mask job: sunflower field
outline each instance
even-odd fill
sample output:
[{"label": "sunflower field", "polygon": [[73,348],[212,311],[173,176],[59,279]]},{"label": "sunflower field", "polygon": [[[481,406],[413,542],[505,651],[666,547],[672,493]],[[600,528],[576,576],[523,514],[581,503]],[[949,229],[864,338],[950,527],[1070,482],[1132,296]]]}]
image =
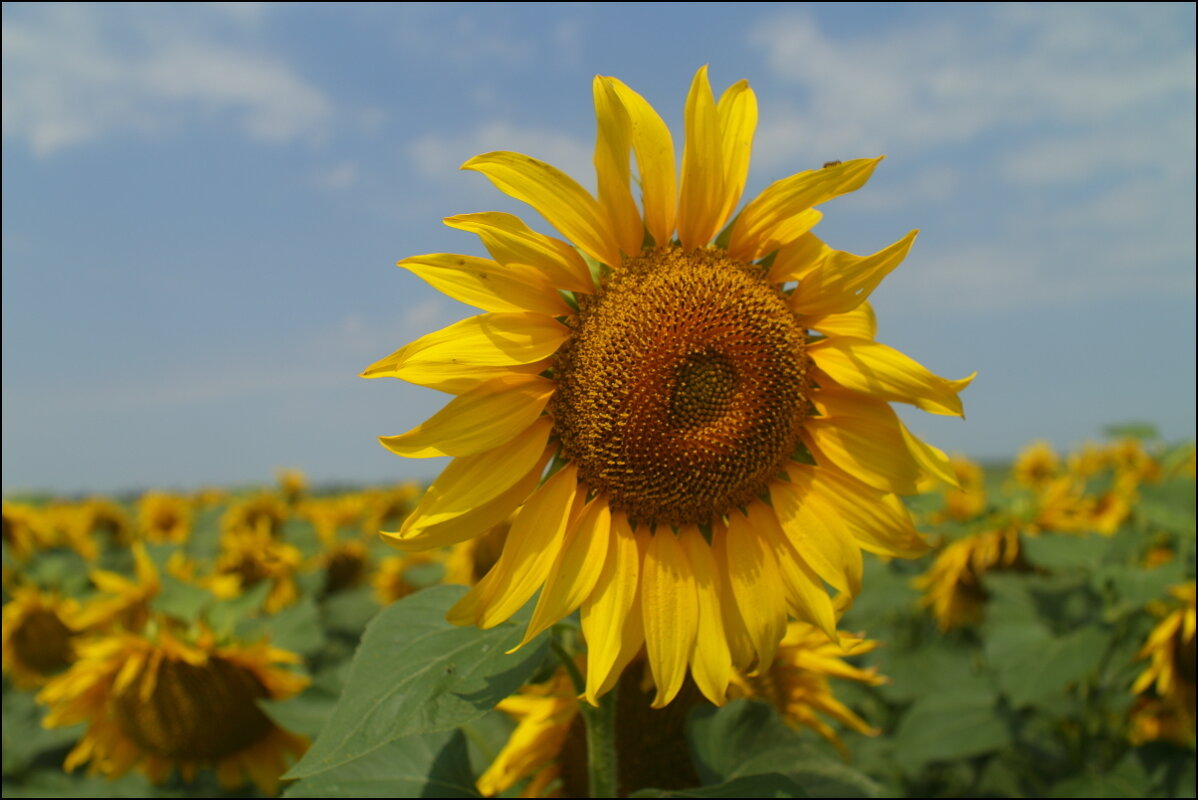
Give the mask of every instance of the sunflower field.
[{"label": "sunflower field", "polygon": [[1043,443],[1032,444],[1008,467],[986,467],[954,457],[957,487],[910,497],[909,507],[931,550],[920,559],[865,558],[861,593],[839,618],[836,643],[814,625],[791,621],[769,667],[732,675],[724,704],[716,706],[687,678],[671,702],[653,709],[654,682],[644,658],[633,658],[619,675],[605,719],[585,698],[585,648],[577,615],[569,616],[521,644],[533,604],[485,631],[451,624],[445,615],[489,570],[502,550],[506,526],[453,547],[406,554],[389,548],[376,532],[397,529],[422,497],[417,485],[370,489],[309,488],[298,472],[281,472],[277,486],[250,491],[148,492],[138,497],[73,499],[19,496],[4,501],[4,796],[588,796],[588,725],[611,726],[620,796],[664,797],[943,796],[1167,797],[1193,795],[1195,717],[1194,448],[1160,444],[1141,429],[1119,429],[1111,439],[1062,456]]}]

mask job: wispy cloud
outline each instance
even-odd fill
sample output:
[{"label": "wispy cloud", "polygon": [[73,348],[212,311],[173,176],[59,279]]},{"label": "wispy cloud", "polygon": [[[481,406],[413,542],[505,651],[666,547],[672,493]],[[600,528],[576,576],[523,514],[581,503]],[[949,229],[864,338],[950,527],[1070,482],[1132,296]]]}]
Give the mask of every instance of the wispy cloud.
[{"label": "wispy cloud", "polygon": [[5,14],[3,33],[3,136],[25,140],[33,151],[42,156],[113,133],[127,131],[151,132],[190,124],[215,116],[228,114],[248,137],[272,142],[319,138],[326,135],[332,112],[331,103],[320,90],[309,84],[286,62],[265,52],[261,46],[239,44],[221,27],[231,25],[252,30],[266,10],[255,7],[195,7],[185,24],[160,17],[155,8],[49,5]]},{"label": "wispy cloud", "polygon": [[802,110],[764,125],[762,160],[783,159],[800,151],[869,153],[900,146],[912,150],[934,149],[986,135],[1047,125],[1088,127],[1111,120],[1138,117],[1145,128],[1163,118],[1192,112],[1194,79],[1193,8],[1179,4],[1159,6],[984,6],[950,18],[936,17],[903,28],[833,37],[822,31],[810,14],[790,12],[770,17],[751,31],[751,45],[762,48],[776,75],[805,88]]}]

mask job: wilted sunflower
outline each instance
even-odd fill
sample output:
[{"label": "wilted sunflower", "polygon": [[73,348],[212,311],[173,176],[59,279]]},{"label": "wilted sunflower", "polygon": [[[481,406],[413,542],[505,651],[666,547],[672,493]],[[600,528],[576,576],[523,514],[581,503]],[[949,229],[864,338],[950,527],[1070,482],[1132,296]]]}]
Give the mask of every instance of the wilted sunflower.
[{"label": "wilted sunflower", "polygon": [[98,638],[78,646],[79,657],[70,670],[50,682],[37,697],[39,702],[49,707],[43,724],[51,728],[87,722],[87,731],[68,755],[64,766],[69,771],[90,761],[90,770],[114,779],[135,767],[159,784],[177,767],[188,782],[202,765],[215,767],[221,786],[228,789],[244,784],[246,776],[265,793],[274,794],[289,757],[301,756],[307,741],[278,727],[256,706],[259,698],[285,699],[305,688],[307,679],[280,666],[298,663],[299,656],[264,644],[219,643],[206,631],[191,639],[171,632],[166,625],[158,624],[147,635],[124,632]]},{"label": "wilted sunflower", "polygon": [[[810,232],[822,215],[813,207],[863,186],[881,158],[844,161],[777,181],[735,214],[746,180],[757,113],[755,96],[743,80],[715,99],[704,67],[694,76],[685,109],[686,143],[677,177],[673,141],[663,120],[642,97],[614,78],[595,77],[597,199],[560,170],[528,156],[502,151],[477,156],[464,164],[543,215],[570,243],[539,234],[508,213],[451,216],[447,225],[479,234],[492,259],[436,253],[399,262],[443,292],[488,312],[424,336],[365,369],[364,377],[395,377],[457,395],[446,408],[407,434],[381,438],[390,450],[407,457],[455,457],[391,540],[403,549],[432,549],[475,537],[517,512],[499,561],[449,614],[453,622],[491,627],[505,620],[541,590],[527,633],[529,639],[579,607],[588,650],[587,698],[593,701],[613,686],[623,666],[645,645],[662,706],[679,692],[689,664],[699,688],[714,702],[722,701],[733,669],[770,662],[791,613],[835,637],[835,613],[824,583],[849,596],[860,590],[863,548],[889,556],[911,557],[926,550],[898,496],[953,474],[945,455],[909,434],[888,403],[898,400],[937,414],[961,415],[958,393],[971,379],[946,380],[875,339],[875,319],[865,298],[906,255],[916,232],[870,256],[835,251]],[[632,153],[638,164],[641,204],[633,199]]]}]

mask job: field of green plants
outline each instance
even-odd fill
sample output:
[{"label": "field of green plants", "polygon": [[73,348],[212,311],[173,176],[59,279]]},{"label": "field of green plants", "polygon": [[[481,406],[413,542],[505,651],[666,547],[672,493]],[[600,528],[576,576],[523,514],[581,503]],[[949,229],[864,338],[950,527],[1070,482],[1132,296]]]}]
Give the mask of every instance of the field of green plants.
[{"label": "field of green plants", "polygon": [[[449,624],[445,612],[491,567],[502,545],[503,529],[442,551],[401,555],[379,540],[377,530],[396,530],[422,491],[414,485],[352,490],[309,487],[298,473],[284,471],[270,488],[112,498],[15,497],[4,500],[3,796],[586,796],[587,743],[576,679],[585,652],[575,615],[516,650],[532,607],[486,632]],[[689,682],[665,709],[650,710],[651,680],[637,659],[623,671],[613,714],[621,794],[646,797],[1156,797],[1195,796],[1195,462],[1193,445],[1166,446],[1144,430],[1126,429],[1069,454],[1033,443],[1011,465],[983,466],[955,458],[958,487],[928,491],[909,504],[931,548],[923,558],[888,562],[867,554],[862,592],[842,615],[838,645],[812,627],[793,622],[770,669],[736,677],[726,705],[710,705]]]}]

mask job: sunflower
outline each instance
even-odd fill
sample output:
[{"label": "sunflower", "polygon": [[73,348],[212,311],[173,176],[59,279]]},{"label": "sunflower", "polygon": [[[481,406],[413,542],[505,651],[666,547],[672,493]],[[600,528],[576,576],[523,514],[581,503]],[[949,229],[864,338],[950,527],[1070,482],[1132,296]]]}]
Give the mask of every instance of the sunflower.
[{"label": "sunflower", "polygon": [[193,519],[193,503],[188,499],[179,495],[163,492],[147,492],[138,500],[138,528],[141,536],[149,542],[163,542],[182,543],[190,536]]},{"label": "sunflower", "polygon": [[1006,570],[1027,570],[1027,566],[1021,558],[1020,526],[1013,522],[995,529],[975,534],[956,540],[944,548],[927,571],[913,581],[913,585],[924,592],[919,605],[930,608],[942,631],[981,622],[988,594],[982,583],[982,576],[988,572]]},{"label": "sunflower", "polygon": [[114,779],[135,766],[158,784],[176,767],[189,782],[201,766],[215,766],[221,786],[229,790],[243,784],[246,776],[265,793],[274,794],[289,756],[301,756],[307,741],[278,727],[256,706],[258,698],[285,699],[305,688],[307,679],[282,667],[299,662],[299,656],[264,644],[218,643],[210,632],[202,631],[194,639],[172,632],[166,624],[154,624],[146,635],[126,632],[96,638],[78,646],[79,657],[70,670],[51,681],[38,695],[38,701],[49,707],[43,725],[53,728],[86,722],[89,727],[67,757],[64,767],[70,771],[90,761],[90,770]]},{"label": "sunflower", "polygon": [[76,600],[61,597],[53,592],[46,592],[32,586],[17,586],[12,591],[11,599],[2,608],[2,656],[3,672],[18,688],[31,688],[43,684],[48,676],[66,667],[73,659],[73,641],[79,626],[76,618],[79,608]]},{"label": "sunflower", "polygon": [[792,727],[809,727],[833,745],[847,758],[848,752],[836,731],[821,717],[828,717],[857,732],[869,736],[876,736],[879,732],[834,696],[829,678],[850,680],[872,686],[888,683],[887,679],[877,674],[875,668],[860,668],[847,663],[842,659],[873,651],[879,643],[851,634],[839,633],[837,641],[828,641],[823,632],[806,623],[791,622],[779,647],[777,658],[768,668],[753,676],[740,676],[734,683],[733,696],[756,696],[769,701]]},{"label": "sunflower", "polygon": [[1149,659],[1149,665],[1138,677],[1131,689],[1132,693],[1144,695],[1139,706],[1133,712],[1133,740],[1165,738],[1185,744],[1192,744],[1195,734],[1196,698],[1195,672],[1196,630],[1195,582],[1171,588],[1170,593],[1178,602],[1153,630],[1139,653],[1139,659]]},{"label": "sunflower", "polygon": [[[539,234],[508,213],[451,216],[447,225],[478,234],[493,258],[438,253],[404,259],[399,265],[484,313],[420,338],[368,367],[363,377],[394,377],[455,395],[444,410],[406,434],[381,438],[384,446],[406,457],[454,457],[390,541],[404,549],[432,549],[476,537],[516,512],[497,565],[449,612],[453,622],[491,627],[505,620],[540,590],[525,642],[578,608],[588,649],[587,699],[595,703],[644,645],[662,706],[677,694],[689,669],[706,697],[721,703],[733,670],[769,664],[791,614],[835,637],[835,612],[827,588],[852,597],[860,590],[863,548],[887,556],[914,557],[927,549],[898,497],[953,475],[946,455],[909,434],[889,404],[904,401],[936,414],[962,415],[959,393],[973,377],[948,381],[874,338],[876,325],[867,297],[910,248],[916,232],[869,256],[832,250],[810,231],[822,216],[814,207],[864,185],[881,158],[844,161],[779,180],[735,213],[746,180],[757,113],[755,96],[743,80],[715,99],[704,67],[694,77],[685,109],[686,143],[677,177],[673,141],[662,119],[643,98],[615,78],[595,77],[597,199],[558,169],[526,155],[497,151],[472,158],[462,168],[481,172],[503,192],[530,205],[572,243]],[[642,203],[633,200],[631,154],[636,154]]]}]

